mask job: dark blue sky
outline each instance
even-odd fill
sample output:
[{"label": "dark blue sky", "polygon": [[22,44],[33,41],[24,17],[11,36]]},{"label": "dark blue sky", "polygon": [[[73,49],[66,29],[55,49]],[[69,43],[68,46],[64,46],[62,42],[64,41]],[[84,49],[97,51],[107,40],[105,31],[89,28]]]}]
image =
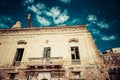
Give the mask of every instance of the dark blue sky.
[{"label": "dark blue sky", "polygon": [[70,25],[77,25],[84,24],[88,27],[87,28],[91,33],[97,46],[98,50],[102,51],[102,52],[108,49],[115,47],[120,47],[120,0],[0,0],[0,28],[11,28],[16,22],[17,21],[21,21],[22,27],[26,27],[28,26],[27,21],[27,14],[30,13],[33,26],[34,27],[38,27],[55,26],[64,24],[69,26]]}]

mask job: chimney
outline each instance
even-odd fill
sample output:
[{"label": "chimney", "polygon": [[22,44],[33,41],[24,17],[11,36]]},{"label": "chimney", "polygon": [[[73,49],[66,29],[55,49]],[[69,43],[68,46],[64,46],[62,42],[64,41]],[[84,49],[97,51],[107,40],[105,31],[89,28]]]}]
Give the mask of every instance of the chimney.
[{"label": "chimney", "polygon": [[29,14],[27,15],[28,23],[28,27],[31,28],[32,28],[32,23],[30,17],[31,19],[31,14]]}]

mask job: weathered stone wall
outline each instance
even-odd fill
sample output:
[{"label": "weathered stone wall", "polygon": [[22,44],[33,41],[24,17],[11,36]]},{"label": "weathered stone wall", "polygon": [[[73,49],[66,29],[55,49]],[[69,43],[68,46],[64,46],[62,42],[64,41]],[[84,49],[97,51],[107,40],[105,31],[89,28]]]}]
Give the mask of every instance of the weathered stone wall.
[{"label": "weathered stone wall", "polygon": [[[39,58],[43,57],[43,48],[46,47],[51,47],[51,57],[62,57],[63,59],[63,67],[65,70],[65,78],[66,80],[69,79],[71,70],[69,70],[69,67],[73,66],[74,67],[77,66],[83,66],[78,69],[79,70],[81,71],[81,78],[88,80],[96,79],[97,80],[102,79],[100,80],[105,80],[105,79],[107,76],[108,78],[107,73],[101,73],[99,68],[96,67],[98,66],[91,67],[91,65],[102,65],[102,64],[101,60],[97,51],[97,49],[92,39],[92,37],[89,32],[85,29],[85,26],[78,26],[74,27],[60,27],[44,28],[40,28],[20,29],[16,29],[0,30],[0,56],[2,56],[0,60],[0,66],[3,68],[8,67],[6,68],[10,68],[12,66],[14,58],[16,53],[16,49],[19,48],[24,48],[24,53],[22,58],[21,65],[14,68],[20,68],[24,70],[18,70],[18,72],[16,78],[19,78],[17,79],[21,80],[26,78],[26,75],[24,69],[27,69],[27,65],[29,62],[29,58]],[[80,59],[80,64],[78,65],[74,65],[74,66],[71,63],[71,54],[70,47],[73,46],[77,46],[79,47]],[[8,77],[10,75],[6,72],[10,70],[6,70],[2,71],[5,73],[6,78],[10,78]],[[21,40],[25,41],[26,42],[17,43]],[[84,67],[87,66],[88,68],[88,69]],[[103,71],[106,72],[106,71],[107,70]],[[61,80],[63,80],[62,78]],[[99,76],[100,75],[102,76]]]}]

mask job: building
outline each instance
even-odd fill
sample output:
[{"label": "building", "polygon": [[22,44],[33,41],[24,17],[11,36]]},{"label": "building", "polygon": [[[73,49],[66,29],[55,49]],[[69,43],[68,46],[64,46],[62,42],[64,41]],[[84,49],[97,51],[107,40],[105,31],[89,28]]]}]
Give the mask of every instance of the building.
[{"label": "building", "polygon": [[17,22],[11,29],[0,29],[0,57],[1,55],[0,62],[0,78],[4,80],[55,80],[109,80],[109,77],[106,69],[100,57],[91,35],[86,29],[85,25],[71,26],[65,26],[51,27],[31,28],[33,27],[27,28],[21,28],[20,23],[21,22]]},{"label": "building", "polygon": [[105,50],[107,51],[102,53],[102,58],[105,64],[110,76],[111,80],[119,80],[120,78],[120,47],[116,48],[113,48],[109,50]]}]

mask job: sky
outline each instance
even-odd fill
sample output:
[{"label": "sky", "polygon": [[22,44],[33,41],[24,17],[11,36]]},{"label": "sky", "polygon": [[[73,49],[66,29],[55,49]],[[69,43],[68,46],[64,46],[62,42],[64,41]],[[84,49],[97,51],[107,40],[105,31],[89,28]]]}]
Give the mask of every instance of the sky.
[{"label": "sky", "polygon": [[120,0],[0,0],[0,29],[8,29],[12,27],[17,21],[20,21],[23,28],[27,28],[28,24],[27,23],[27,14],[31,14],[32,26],[35,27],[52,27],[62,25],[70,26],[79,25],[86,25],[87,28],[91,33],[98,49],[98,51],[103,52],[109,49],[117,47],[120,47]]}]

